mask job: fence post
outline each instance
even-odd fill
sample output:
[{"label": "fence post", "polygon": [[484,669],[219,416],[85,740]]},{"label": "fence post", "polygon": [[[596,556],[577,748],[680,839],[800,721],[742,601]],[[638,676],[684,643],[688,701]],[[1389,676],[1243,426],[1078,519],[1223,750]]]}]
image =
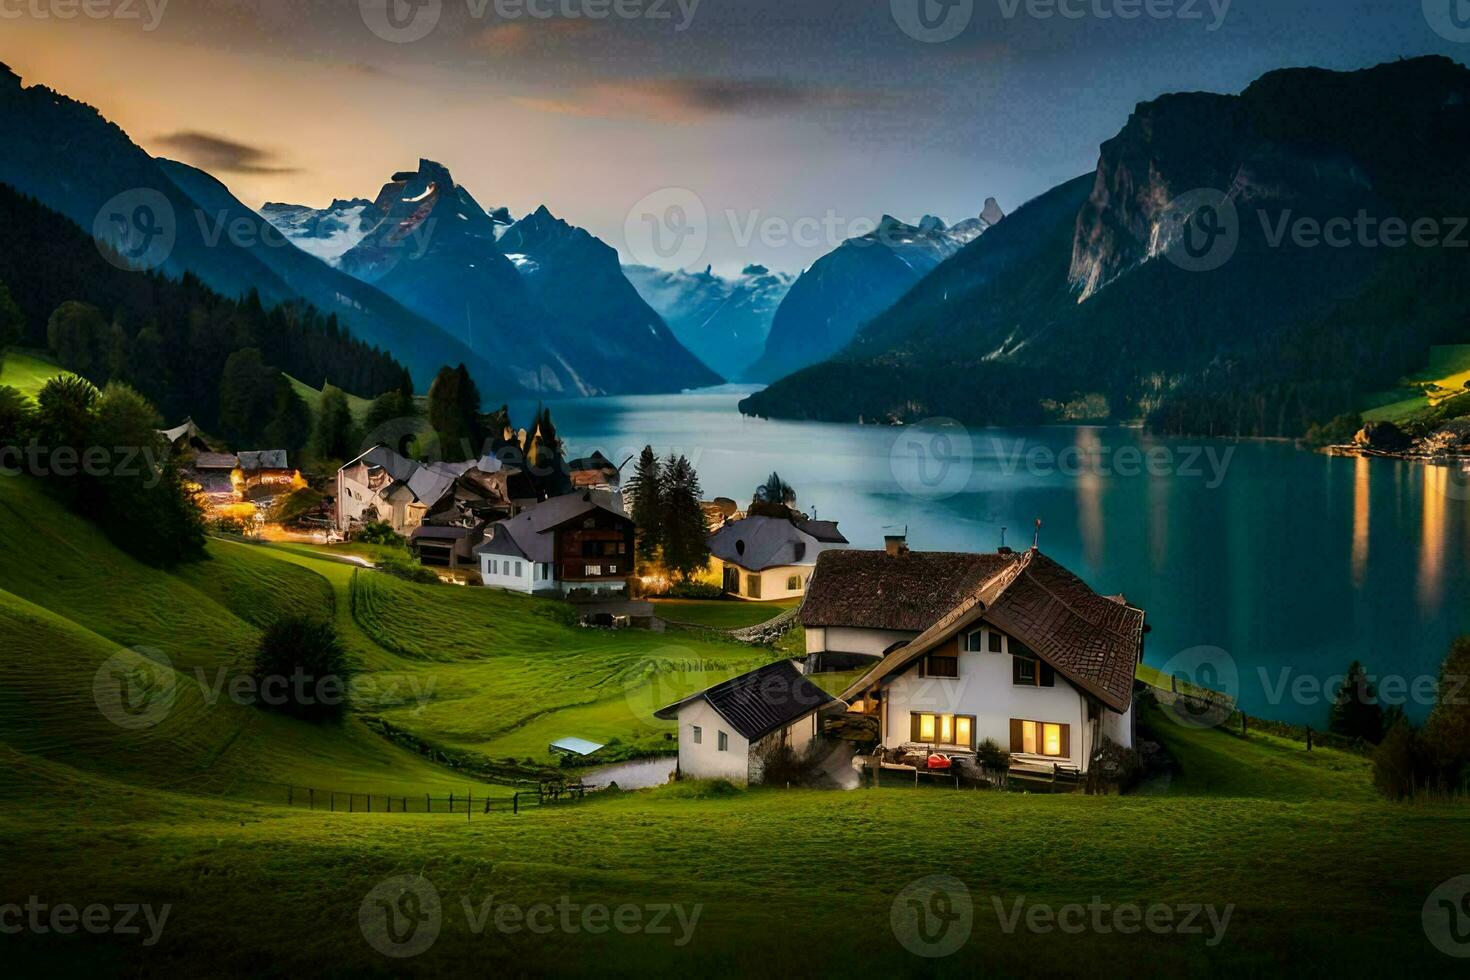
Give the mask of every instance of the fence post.
[{"label": "fence post", "polygon": [[294,805],[294,787],[288,785],[288,806]]},{"label": "fence post", "polygon": [[472,789],[467,796],[467,822],[472,822]]},{"label": "fence post", "polygon": [[1312,727],[1308,724],[1306,731],[1306,749],[1308,752],[1312,751],[1313,745],[1313,732]]},{"label": "fence post", "polygon": [[355,794],[349,792],[349,813],[355,813]]},{"label": "fence post", "polygon": [[330,807],[331,812],[335,812],[335,794],[334,790],[331,794]]},{"label": "fence post", "polygon": [[513,813],[518,815],[519,809],[519,792],[516,792],[513,796]]},{"label": "fence post", "polygon": [[431,803],[431,796],[428,794],[426,794],[426,813],[432,812]]},{"label": "fence post", "polygon": [[314,787],[309,790],[309,809],[314,809]]},{"label": "fence post", "polygon": [[407,813],[406,796],[401,799],[401,812]]}]

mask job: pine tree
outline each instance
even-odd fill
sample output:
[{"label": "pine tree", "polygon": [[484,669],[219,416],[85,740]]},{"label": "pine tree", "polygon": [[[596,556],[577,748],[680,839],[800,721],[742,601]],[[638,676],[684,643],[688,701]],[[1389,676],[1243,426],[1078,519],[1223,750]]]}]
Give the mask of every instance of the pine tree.
[{"label": "pine tree", "polygon": [[258,440],[271,420],[275,410],[280,372],[265,364],[260,350],[247,348],[231,354],[225,362],[219,388],[219,417],[223,433],[237,449],[248,448]]},{"label": "pine tree", "polygon": [[1470,636],[1462,636],[1454,642],[1441,667],[1436,703],[1426,723],[1423,733],[1427,751],[1445,786],[1462,791],[1470,791],[1470,681]]},{"label": "pine tree", "polygon": [[1330,714],[1329,731],[1351,738],[1361,738],[1370,743],[1376,744],[1382,740],[1384,731],[1382,706],[1362,664],[1355,660],[1350,666],[1343,684],[1336,693]]},{"label": "pine tree", "polygon": [[461,364],[456,368],[442,367],[429,391],[428,422],[438,435],[441,458],[452,462],[477,458],[484,448],[484,436],[480,419],[480,394],[465,366]]},{"label": "pine tree", "polygon": [[7,348],[18,343],[24,335],[25,321],[23,314],[13,299],[9,290],[4,282],[0,280],[0,357]]},{"label": "pine tree", "polygon": [[676,458],[671,455],[665,466],[662,488],[663,511],[663,557],[666,568],[687,581],[708,567],[709,553],[707,544],[708,524],[700,502],[702,492],[698,478],[692,466],[684,455]]},{"label": "pine tree", "polygon": [[265,427],[263,439],[268,449],[286,449],[291,456],[300,453],[307,445],[312,435],[312,417],[309,407],[285,375],[278,373],[272,420]]},{"label": "pine tree", "polygon": [[663,476],[660,461],[651,446],[645,446],[640,455],[633,478],[629,482],[627,490],[631,503],[631,515],[637,528],[636,552],[639,559],[650,563],[656,561],[663,536],[662,484]]},{"label": "pine tree", "polygon": [[311,441],[312,452],[320,462],[344,460],[354,455],[354,425],[349,403],[344,392],[329,384],[323,392]]}]

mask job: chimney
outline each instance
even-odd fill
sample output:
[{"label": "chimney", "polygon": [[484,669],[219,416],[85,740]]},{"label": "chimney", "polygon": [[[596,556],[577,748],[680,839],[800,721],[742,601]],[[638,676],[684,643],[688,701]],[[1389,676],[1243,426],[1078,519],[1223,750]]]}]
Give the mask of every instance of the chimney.
[{"label": "chimney", "polygon": [[909,554],[909,549],[906,540],[906,534],[885,535],[885,549],[888,555],[892,557],[897,557]]}]

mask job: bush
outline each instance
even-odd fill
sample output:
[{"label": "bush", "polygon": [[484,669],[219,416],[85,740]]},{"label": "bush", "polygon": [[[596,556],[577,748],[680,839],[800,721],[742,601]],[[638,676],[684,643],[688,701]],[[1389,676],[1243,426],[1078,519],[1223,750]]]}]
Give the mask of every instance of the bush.
[{"label": "bush", "polygon": [[365,523],[354,539],[360,543],[393,546],[403,546],[404,542],[403,537],[397,534],[389,523],[380,521]]},{"label": "bush", "polygon": [[212,533],[232,536],[243,537],[249,535],[249,528],[245,521],[235,517],[219,517],[209,521],[208,528]]},{"label": "bush", "polygon": [[976,749],[977,763],[986,770],[1003,772],[1009,770],[1010,762],[1010,754],[1001,748],[999,744],[993,739],[984,739]]},{"label": "bush", "polygon": [[694,599],[720,599],[724,597],[724,591],[719,585],[697,581],[688,581],[674,584],[665,594],[671,598]]},{"label": "bush", "polygon": [[280,619],[267,629],[255,654],[252,674],[257,684],[258,704],[294,717],[315,721],[335,720],[344,713],[353,670],[334,625],[328,621],[307,616],[288,616]]},{"label": "bush", "polygon": [[1406,720],[1400,720],[1387,734],[1372,754],[1374,786],[1390,800],[1401,800],[1409,798],[1426,782],[1427,773],[1423,763],[1423,754],[1418,737]]},{"label": "bush", "polygon": [[386,573],[408,581],[423,584],[440,584],[440,578],[433,570],[424,566],[411,558],[391,557],[380,562],[379,569]]}]

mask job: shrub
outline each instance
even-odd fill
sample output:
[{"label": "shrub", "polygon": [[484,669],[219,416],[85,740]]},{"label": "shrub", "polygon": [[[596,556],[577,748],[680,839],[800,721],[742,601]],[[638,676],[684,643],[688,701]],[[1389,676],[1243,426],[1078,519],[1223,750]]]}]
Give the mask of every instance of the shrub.
[{"label": "shrub", "polygon": [[245,522],[239,518],[226,516],[216,518],[209,522],[208,527],[211,533],[242,537],[248,535],[250,529]]},{"label": "shrub", "polygon": [[395,532],[389,523],[380,521],[366,523],[356,536],[356,540],[361,543],[394,546],[402,546],[404,542],[403,538]]},{"label": "shrub", "polygon": [[379,569],[386,573],[408,581],[423,584],[440,584],[440,578],[433,570],[422,565],[412,559],[394,556],[383,560],[379,565]]},{"label": "shrub", "polygon": [[1010,754],[1001,748],[995,740],[987,738],[979,744],[976,750],[977,761],[984,769],[992,771],[1008,771],[1010,764]]},{"label": "shrub", "polygon": [[261,706],[295,717],[317,721],[340,718],[346,708],[348,688],[353,672],[345,650],[332,622],[307,616],[286,616],[278,620],[266,630],[255,655],[252,674],[256,682]]},{"label": "shrub", "polygon": [[696,581],[686,581],[677,583],[667,590],[666,595],[672,598],[695,599],[718,599],[723,598],[724,592],[721,586],[711,583]]},{"label": "shrub", "polygon": [[1393,800],[1409,799],[1425,781],[1427,774],[1424,770],[1421,747],[1418,736],[1406,720],[1400,720],[1387,734],[1372,754],[1374,786],[1384,795]]}]

